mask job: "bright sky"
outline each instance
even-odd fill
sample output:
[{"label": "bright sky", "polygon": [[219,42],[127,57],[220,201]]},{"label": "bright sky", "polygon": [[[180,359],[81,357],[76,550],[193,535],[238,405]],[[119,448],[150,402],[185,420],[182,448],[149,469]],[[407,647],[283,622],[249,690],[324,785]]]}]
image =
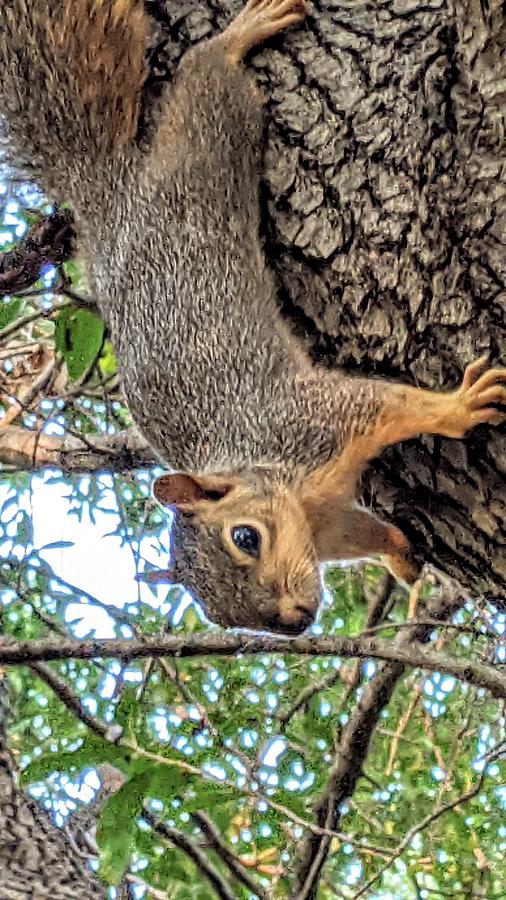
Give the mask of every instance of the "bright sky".
[{"label": "bright sky", "polygon": [[[154,589],[135,581],[135,561],[131,546],[121,543],[120,538],[111,533],[119,526],[118,514],[102,512],[94,506],[94,524],[85,510],[81,519],[71,512],[71,505],[68,498],[69,486],[63,482],[46,482],[55,473],[49,472],[32,477],[32,491],[19,494],[19,516],[24,515],[20,510],[32,512],[35,550],[56,542],[71,542],[73,546],[41,550],[40,557],[47,561],[57,576],[103,603],[121,608],[141,601],[153,607],[163,607],[168,587],[162,584]],[[88,635],[91,629],[101,638],[115,637],[112,622],[106,611],[98,607],[70,604],[68,608],[69,618],[73,620],[78,612],[81,621],[72,628],[77,637]],[[170,518],[162,531],[159,538],[167,552],[159,553],[159,539],[147,537],[140,541],[140,555],[151,564],[166,568],[168,561]],[[117,510],[116,497],[111,489],[105,491],[100,505],[111,510]],[[185,592],[172,621],[176,624],[192,599]],[[12,489],[5,483],[0,483],[0,509]],[[0,547],[0,557],[12,547],[11,541]],[[104,476],[110,482],[110,476]]]}]

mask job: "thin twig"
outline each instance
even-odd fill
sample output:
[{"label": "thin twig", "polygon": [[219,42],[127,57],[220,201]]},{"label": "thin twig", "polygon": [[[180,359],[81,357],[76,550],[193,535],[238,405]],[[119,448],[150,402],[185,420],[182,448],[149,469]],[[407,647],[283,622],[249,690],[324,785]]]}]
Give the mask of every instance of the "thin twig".
[{"label": "thin twig", "polygon": [[[359,702],[352,712],[349,721],[343,729],[335,762],[330,768],[326,787],[316,805],[316,819],[320,826],[335,828],[339,822],[343,802],[353,795],[357,783],[363,772],[363,765],[368,753],[371,739],[378,722],[382,710],[389,701],[399,680],[422,648],[419,642],[426,640],[430,633],[426,627],[413,625],[412,629],[400,633],[389,646],[393,653],[389,665],[384,665],[365,687]],[[295,875],[291,897],[297,900],[314,900],[319,879],[330,848],[329,838],[318,838],[310,832],[304,839],[301,847],[299,863]],[[434,598],[427,603],[427,617],[445,620],[462,605],[463,599],[455,590],[449,597],[443,596]],[[430,652],[435,656],[447,655]]]},{"label": "thin twig", "polygon": [[[304,687],[290,706],[279,713],[278,720],[283,730],[295,713],[309,702],[314,695],[330,688],[339,680],[345,680],[342,670],[338,670],[326,674],[320,679]],[[369,627],[383,627],[378,625],[386,609],[394,584],[394,580],[388,572],[384,577],[375,596],[372,600],[366,616],[366,629],[362,634],[366,633]],[[345,702],[356,687],[357,671],[355,667],[349,678]]]},{"label": "thin twig", "polygon": [[32,341],[28,343],[24,342],[19,342],[13,341],[0,351],[0,359],[14,359],[20,356],[30,356],[40,351],[42,346],[38,341]]},{"label": "thin twig", "polygon": [[[47,310],[39,309],[15,320],[0,330],[0,343],[4,341],[9,336],[21,330],[26,326],[31,324],[36,321],[42,319],[51,319],[57,312],[73,304],[67,303],[62,303]],[[39,294],[44,292],[40,290]]]},{"label": "thin twig", "polygon": [[[31,668],[53,691],[63,704],[94,733],[109,741],[107,726],[89,714],[83,707],[68,685],[48,667],[42,663],[35,663]],[[168,838],[169,829],[171,842],[189,856],[215,888],[217,895],[228,900],[232,895],[219,875],[208,862],[205,855],[191,839],[182,833],[158,822],[154,830]],[[233,854],[222,841],[216,828],[204,813],[196,813],[193,818],[205,835],[210,847],[220,856],[234,876],[260,897],[266,897],[265,893],[250,877]]]},{"label": "thin twig", "polygon": [[40,434],[11,424],[6,427],[5,418],[0,420],[0,464],[11,467],[22,467],[24,471],[35,471],[47,466],[60,468],[68,472],[118,471],[123,472],[141,468],[149,468],[155,464],[156,458],[142,437],[133,430],[126,430],[112,435],[99,435],[91,437],[68,434],[61,438]]},{"label": "thin twig", "polygon": [[143,888],[146,893],[146,898],[152,898],[152,900],[168,900],[168,891],[156,889],[138,876],[129,873],[124,876],[127,883]]},{"label": "thin twig", "polygon": [[218,830],[212,821],[204,811],[193,813],[191,817],[194,822],[202,831],[208,844],[236,878],[255,895],[261,898],[267,898],[267,894],[260,885],[257,884],[242,865],[236,856],[223,841]]},{"label": "thin twig", "polygon": [[[106,741],[125,748],[136,758],[149,760],[158,765],[179,769],[190,775],[215,782],[213,778],[199,768],[181,759],[165,757],[146,750],[119,735],[113,739],[109,736],[109,728],[82,709],[81,704],[68,685],[45,666],[42,670],[36,669],[37,674],[51,687],[62,702],[77,715],[84,724]],[[232,782],[224,780],[222,784],[257,802],[262,801],[296,825],[309,830],[318,835],[331,837],[355,846],[358,850],[368,854],[388,859],[392,851],[388,848],[377,848],[362,844],[343,832],[321,828],[302,818],[261,791],[254,791],[246,786],[239,788]],[[37,668],[35,663],[31,668]]]},{"label": "thin twig", "polygon": [[168,841],[187,855],[194,863],[203,876],[209,883],[217,896],[223,900],[236,900],[236,896],[232,891],[221,875],[211,864],[202,850],[189,836],[161,821],[145,808],[142,815],[156,834]]},{"label": "thin twig", "polygon": [[444,814],[458,806],[469,801],[479,794],[485,781],[487,765],[495,758],[502,753],[505,749],[497,748],[484,758],[486,764],[475,786],[462,794],[452,801],[438,805],[434,810],[409,829],[393,854],[390,861],[379,869],[377,873],[352,896],[351,900],[355,900],[364,895],[404,852],[411,843],[416,835],[425,829]]},{"label": "thin twig", "polygon": [[54,672],[45,663],[34,663],[30,667],[46,685],[47,684],[64,705],[84,724],[93,732],[101,737],[106,738],[108,731],[108,726],[88,713],[73,693],[67,683]]},{"label": "thin twig", "polygon": [[329,689],[340,680],[343,680],[343,672],[339,669],[325,674],[323,677],[301,689],[301,690],[291,705],[284,710],[281,710],[278,716],[278,721],[282,732],[288,723],[298,711],[308,703],[317,694]]},{"label": "thin twig", "polygon": [[[386,631],[391,630],[397,632],[409,629],[414,625],[430,627],[435,630],[439,629],[443,631],[454,631],[473,634],[480,638],[486,635],[479,630],[479,622],[474,623],[438,622],[434,619],[424,618],[416,619],[399,623],[385,622],[378,626],[369,628],[364,628],[358,636],[363,637],[371,636]],[[492,635],[500,642],[501,638],[501,634],[495,633]]]},{"label": "thin twig", "polygon": [[32,383],[21,393],[20,397],[12,396],[13,403],[0,421],[0,431],[4,431],[13,426],[13,424],[20,415],[30,412],[30,405],[37,395],[48,383],[52,378],[58,366],[58,360],[51,354],[48,360]]},{"label": "thin twig", "polygon": [[388,760],[385,769],[385,776],[389,777],[392,773],[400,739],[401,739],[406,728],[416,707],[419,703],[421,699],[421,692],[417,684],[414,685],[408,705],[399,719],[397,729],[393,737],[390,747]]},{"label": "thin twig", "polygon": [[[260,790],[254,791],[246,786],[238,788],[236,784],[226,779],[219,783],[249,798],[257,803],[261,801],[295,825],[299,826],[317,836],[338,840],[343,843],[348,843],[359,851],[367,855],[374,855],[389,860],[391,853],[391,848],[375,847],[362,843],[346,833],[320,826],[301,817]],[[126,748],[137,758],[148,759],[159,765],[177,768],[189,774],[212,782],[216,785],[216,780],[200,769],[183,760],[165,757],[151,752],[137,746],[128,740],[122,739],[118,744]]]}]

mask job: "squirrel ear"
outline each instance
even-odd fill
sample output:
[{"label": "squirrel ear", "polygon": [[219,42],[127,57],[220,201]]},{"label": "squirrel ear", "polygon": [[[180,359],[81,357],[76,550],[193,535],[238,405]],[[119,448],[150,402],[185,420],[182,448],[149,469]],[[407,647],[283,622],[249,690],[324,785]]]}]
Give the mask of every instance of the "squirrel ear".
[{"label": "squirrel ear", "polygon": [[186,474],[174,474],[172,475],[164,475],[154,481],[153,488],[153,494],[156,500],[163,506],[174,507],[190,513],[197,503],[204,500],[211,501],[221,500],[234,486],[227,480],[219,476],[197,476]]}]

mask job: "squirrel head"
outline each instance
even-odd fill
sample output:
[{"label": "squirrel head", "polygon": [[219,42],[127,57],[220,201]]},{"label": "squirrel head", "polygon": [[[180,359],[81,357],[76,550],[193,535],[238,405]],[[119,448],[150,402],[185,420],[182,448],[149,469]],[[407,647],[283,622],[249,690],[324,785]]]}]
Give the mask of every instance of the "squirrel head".
[{"label": "squirrel head", "polygon": [[238,627],[298,635],[311,624],[318,608],[319,594],[318,566],[311,533],[305,513],[295,491],[278,479],[251,473],[246,477],[184,474],[164,475],[156,480],[153,487],[154,496],[162,506],[174,509],[175,515],[172,537],[173,563],[170,580],[185,585],[202,605],[210,620],[225,627]]}]

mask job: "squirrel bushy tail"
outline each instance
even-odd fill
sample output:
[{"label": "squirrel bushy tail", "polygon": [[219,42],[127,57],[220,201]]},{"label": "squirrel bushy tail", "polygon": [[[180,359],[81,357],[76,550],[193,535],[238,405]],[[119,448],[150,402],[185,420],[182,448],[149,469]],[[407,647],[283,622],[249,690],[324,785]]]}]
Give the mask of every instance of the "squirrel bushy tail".
[{"label": "squirrel bushy tail", "polygon": [[122,156],[136,134],[141,90],[145,73],[145,46],[146,20],[142,0],[20,0],[3,0],[0,4],[0,102],[8,143],[8,158],[23,175],[34,177],[49,195],[64,186],[70,196],[76,184],[87,183],[89,200],[93,184],[99,181],[96,168]]}]

